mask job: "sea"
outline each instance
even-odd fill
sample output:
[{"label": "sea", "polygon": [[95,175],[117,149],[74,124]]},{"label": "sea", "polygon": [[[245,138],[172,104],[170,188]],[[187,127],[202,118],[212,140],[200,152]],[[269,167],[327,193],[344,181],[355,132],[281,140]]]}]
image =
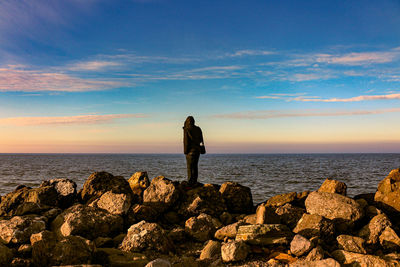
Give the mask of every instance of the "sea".
[{"label": "sea", "polygon": [[[374,193],[379,182],[388,175],[391,170],[400,167],[400,154],[208,154],[200,156],[199,167],[199,182],[221,184],[227,181],[234,181],[251,188],[254,204],[260,203],[275,195],[290,192],[301,192],[307,190],[317,190],[326,178],[336,179],[346,183],[348,195],[353,196],[363,193]],[[138,171],[147,171],[150,178],[162,175],[172,180],[181,181],[186,180],[186,162],[183,154],[0,154],[0,196],[12,191],[20,184],[32,187],[39,186],[42,181],[57,178],[68,178],[74,180],[80,189],[90,174],[96,171],[105,171],[117,176],[122,176],[127,179],[134,173]]]}]

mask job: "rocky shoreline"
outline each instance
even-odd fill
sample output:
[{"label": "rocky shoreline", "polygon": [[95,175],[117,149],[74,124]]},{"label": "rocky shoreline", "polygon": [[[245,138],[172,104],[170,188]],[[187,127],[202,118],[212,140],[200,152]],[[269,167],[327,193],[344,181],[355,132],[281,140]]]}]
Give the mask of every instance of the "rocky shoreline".
[{"label": "rocky shoreline", "polygon": [[191,188],[186,182],[172,181],[162,176],[149,180],[146,172],[137,172],[129,179],[103,172],[96,172],[90,175],[81,190],[77,193],[75,181],[67,179],[56,179],[45,181],[38,188],[30,188],[22,185],[0,199],[0,266],[175,266],[179,267],[206,266],[400,266],[400,203],[400,169],[396,169],[380,182],[376,192],[359,195],[352,198],[346,196],[346,185],[339,181],[326,179],[318,190],[311,192],[293,192],[274,196],[254,207],[250,188],[229,181],[221,185],[201,184]]}]

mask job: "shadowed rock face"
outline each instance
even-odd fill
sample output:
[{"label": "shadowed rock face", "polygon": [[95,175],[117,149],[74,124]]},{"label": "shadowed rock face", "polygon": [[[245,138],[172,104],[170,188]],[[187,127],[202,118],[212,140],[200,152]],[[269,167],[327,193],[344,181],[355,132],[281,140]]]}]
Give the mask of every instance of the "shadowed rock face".
[{"label": "shadowed rock face", "polygon": [[31,235],[42,231],[46,229],[46,224],[42,217],[36,216],[28,215],[26,216],[16,216],[8,220],[0,220],[0,241],[1,241],[7,244],[11,243],[18,244],[23,244],[28,242]]},{"label": "shadowed rock face", "polygon": [[11,261],[13,257],[13,253],[11,249],[4,245],[0,242],[0,266],[8,266]]},{"label": "shadowed rock face", "polygon": [[303,215],[293,230],[294,233],[297,233],[305,237],[310,238],[317,236],[324,239],[329,238],[333,236],[335,232],[335,228],[333,222],[319,215],[315,214],[303,214]]},{"label": "shadowed rock face", "polygon": [[44,231],[39,233],[32,235],[30,239],[32,247],[32,254],[34,262],[37,266],[48,266],[69,265],[90,263],[92,260],[92,255],[94,248],[91,242],[79,236],[71,236],[59,238],[52,232],[48,231]]},{"label": "shadowed rock face", "polygon": [[379,183],[377,191],[374,198],[375,200],[380,206],[383,209],[389,214],[394,214],[398,216],[398,212],[400,212],[400,169],[395,169],[390,172],[388,176]]},{"label": "shadowed rock face", "polygon": [[[20,187],[13,192],[3,196],[2,201],[0,204],[0,216],[13,216],[17,215],[17,210],[20,205],[24,205],[26,203],[35,203],[39,205],[38,207],[53,206],[57,206],[58,202],[57,201],[58,196],[57,192],[53,186],[43,186],[45,187],[34,188],[24,187]],[[21,207],[19,211],[24,210],[26,211],[26,207],[24,208]]]},{"label": "shadowed rock face", "polygon": [[227,182],[222,184],[219,191],[225,201],[226,207],[227,205],[228,212],[233,213],[244,214],[248,214],[253,212],[253,203],[252,196],[250,188],[241,185],[235,182]]},{"label": "shadowed rock face", "polygon": [[150,183],[147,172],[135,172],[128,180],[128,182],[134,195],[137,199],[140,204],[142,202],[143,194],[144,190],[150,185]]},{"label": "shadowed rock face", "polygon": [[75,202],[77,194],[76,188],[77,186],[75,182],[69,179],[50,179],[52,180],[44,181],[42,182],[41,187],[49,186],[53,186],[57,193],[57,198],[58,206],[62,208],[66,208],[70,206]]},{"label": "shadowed rock face", "polygon": [[104,237],[116,235],[122,231],[123,225],[123,220],[121,216],[110,214],[109,212],[96,208],[77,204],[66,210],[55,218],[52,224],[52,229],[60,235],[63,236],[78,235],[86,238],[92,240],[98,237]]},{"label": "shadowed rock face", "polygon": [[121,193],[132,196],[132,191],[127,180],[122,177],[117,176],[113,176],[112,174],[105,172],[96,172],[91,174],[84,184],[82,189],[80,192],[80,196],[83,203],[89,203],[100,197],[108,191],[112,191],[114,193]]}]

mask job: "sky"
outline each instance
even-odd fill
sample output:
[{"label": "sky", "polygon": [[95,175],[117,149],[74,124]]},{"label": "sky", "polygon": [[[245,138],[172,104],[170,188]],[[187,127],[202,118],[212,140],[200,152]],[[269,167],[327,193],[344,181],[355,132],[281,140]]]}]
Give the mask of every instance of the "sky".
[{"label": "sky", "polygon": [[150,0],[1,0],[0,5],[0,153],[182,153],[183,121],[191,114],[202,129],[208,153],[327,153],[400,152],[400,4],[399,0],[363,1],[325,1],[207,0],[198,1]]}]

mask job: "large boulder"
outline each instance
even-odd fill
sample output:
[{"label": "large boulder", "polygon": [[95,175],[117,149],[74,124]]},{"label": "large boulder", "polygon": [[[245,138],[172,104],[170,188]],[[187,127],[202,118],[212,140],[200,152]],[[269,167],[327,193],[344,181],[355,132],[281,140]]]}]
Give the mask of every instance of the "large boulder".
[{"label": "large boulder", "polygon": [[249,187],[243,186],[235,182],[226,182],[221,185],[221,187],[219,191],[225,201],[227,208],[230,213],[243,214],[249,214],[253,212],[253,203],[251,191]]},{"label": "large boulder", "polygon": [[340,235],[336,238],[337,240],[339,249],[345,250],[346,251],[358,253],[367,254],[364,244],[365,240],[359,237],[347,235]]},{"label": "large boulder", "polygon": [[304,237],[298,234],[294,236],[294,237],[290,244],[290,250],[292,254],[298,257],[303,255],[310,251],[312,248],[313,247],[311,241]]},{"label": "large boulder", "polygon": [[150,206],[160,212],[164,212],[174,204],[179,197],[179,193],[178,184],[168,179],[163,176],[158,176],[152,180],[149,187],[144,191],[143,196],[143,204]]},{"label": "large boulder", "polygon": [[12,250],[0,242],[0,266],[9,266],[10,263],[13,257],[13,253]]},{"label": "large boulder", "polygon": [[343,250],[337,250],[332,253],[333,258],[335,258],[341,265],[348,266],[378,266],[383,267],[388,266],[386,267],[393,266],[399,266],[399,265],[398,261],[386,259],[384,259],[380,257],[372,255],[367,255],[358,253],[350,252]]},{"label": "large boulder", "polygon": [[234,239],[240,226],[247,224],[243,221],[239,221],[239,222],[234,223],[221,228],[216,231],[214,236],[216,239],[223,240],[226,238]]},{"label": "large boulder", "polygon": [[221,248],[221,252],[222,260],[225,262],[232,262],[244,260],[246,259],[250,251],[249,247],[248,246],[245,242],[241,241],[234,241],[232,240],[222,244]]},{"label": "large boulder", "polygon": [[185,223],[185,231],[192,237],[197,240],[201,242],[207,241],[213,237],[216,230],[216,221],[210,215],[206,214],[203,213],[196,217],[192,217],[188,219]]},{"label": "large boulder", "polygon": [[324,239],[327,238],[331,238],[335,232],[335,227],[333,223],[329,220],[319,215],[315,214],[308,214],[306,212],[298,222],[296,226],[293,230],[293,232],[301,235],[308,238],[311,238],[315,236],[320,237]]},{"label": "large boulder", "polygon": [[89,203],[100,197],[105,193],[109,191],[118,194],[122,193],[128,195],[132,195],[132,191],[127,180],[122,177],[118,176],[113,176],[112,174],[105,172],[93,172],[89,177],[84,184],[82,189],[80,192],[80,196],[81,200],[85,203]]},{"label": "large boulder", "polygon": [[57,198],[58,206],[62,208],[66,208],[70,206],[75,202],[77,194],[76,190],[77,186],[75,182],[69,179],[52,179],[47,181],[43,181],[40,187],[53,186],[57,193]]},{"label": "large boulder", "polygon": [[150,180],[149,180],[147,172],[135,172],[128,180],[128,182],[130,186],[133,193],[135,199],[140,203],[143,201],[143,193],[146,188],[150,185]]},{"label": "large boulder", "polygon": [[52,266],[67,265],[86,264],[90,264],[92,260],[92,256],[94,249],[93,243],[79,236],[71,236],[59,238],[52,232],[48,231],[44,231],[39,233],[35,234],[30,237],[30,241],[32,246],[32,254],[33,260],[36,266]]},{"label": "large boulder", "polygon": [[224,212],[227,211],[225,200],[223,199],[218,187],[218,186],[211,184],[204,184],[204,185],[194,188],[184,192],[183,198],[180,206],[177,212],[182,216],[186,218],[199,215],[201,213],[205,213],[217,218]]},{"label": "large boulder", "polygon": [[156,222],[158,217],[160,216],[159,212],[151,207],[151,206],[140,204],[134,204],[129,210],[127,215],[127,219],[128,225],[131,225],[141,221],[144,220],[148,222]]},{"label": "large boulder", "polygon": [[17,210],[19,206],[25,203],[35,203],[41,206],[57,206],[57,200],[58,196],[57,192],[53,186],[47,186],[36,188],[31,188],[24,186],[19,186],[15,191],[11,192],[6,195],[2,197],[2,200],[0,204],[0,216],[13,216],[17,215]]},{"label": "large boulder", "polygon": [[366,240],[368,244],[374,244],[378,243],[379,239],[379,237],[384,230],[388,227],[389,227],[393,226],[389,219],[385,214],[378,214],[372,218],[370,222],[366,225],[359,231],[358,236]]},{"label": "large boulder", "polygon": [[236,241],[242,240],[249,244],[260,245],[287,245],[292,240],[293,234],[287,226],[279,224],[259,224],[257,225],[246,225],[240,226],[237,232]]},{"label": "large boulder", "polygon": [[363,217],[364,213],[362,208],[359,203],[352,199],[348,197],[341,195],[333,193],[319,192],[311,192],[308,196],[305,202],[306,209],[308,213],[320,215],[326,218],[337,221],[339,223],[345,224],[350,226]]},{"label": "large boulder", "polygon": [[71,207],[56,217],[52,224],[52,229],[62,236],[78,235],[88,239],[92,240],[98,237],[106,237],[115,235],[121,232],[123,228],[123,220],[120,216],[112,214],[101,209],[82,205],[83,204],[78,204]]},{"label": "large boulder", "polygon": [[385,210],[389,214],[396,214],[398,217],[398,212],[400,212],[400,169],[395,169],[390,172],[388,176],[381,181],[378,185],[377,191],[375,194],[374,200],[379,204],[381,208]]},{"label": "large boulder", "polygon": [[129,195],[121,193],[121,194],[114,193],[111,191],[107,191],[109,192],[104,193],[99,199],[95,201],[97,206],[98,207],[109,212],[109,213],[118,215],[122,215],[127,213],[131,205],[131,195]]},{"label": "large boulder", "polygon": [[121,250],[131,252],[137,252],[145,250],[155,250],[162,253],[167,253],[174,249],[172,243],[167,236],[165,232],[158,224],[154,223],[150,223],[143,221],[138,223],[131,226],[128,230],[127,236],[124,239],[120,247]]},{"label": "large boulder", "polygon": [[318,192],[336,193],[341,195],[346,196],[347,192],[347,187],[345,183],[335,180],[327,178],[318,190]]},{"label": "large boulder", "polygon": [[46,224],[42,217],[40,217],[29,215],[24,216],[15,216],[8,220],[0,220],[0,240],[6,244],[12,243],[17,244],[23,244],[28,242],[31,235],[42,231],[46,229]]}]

